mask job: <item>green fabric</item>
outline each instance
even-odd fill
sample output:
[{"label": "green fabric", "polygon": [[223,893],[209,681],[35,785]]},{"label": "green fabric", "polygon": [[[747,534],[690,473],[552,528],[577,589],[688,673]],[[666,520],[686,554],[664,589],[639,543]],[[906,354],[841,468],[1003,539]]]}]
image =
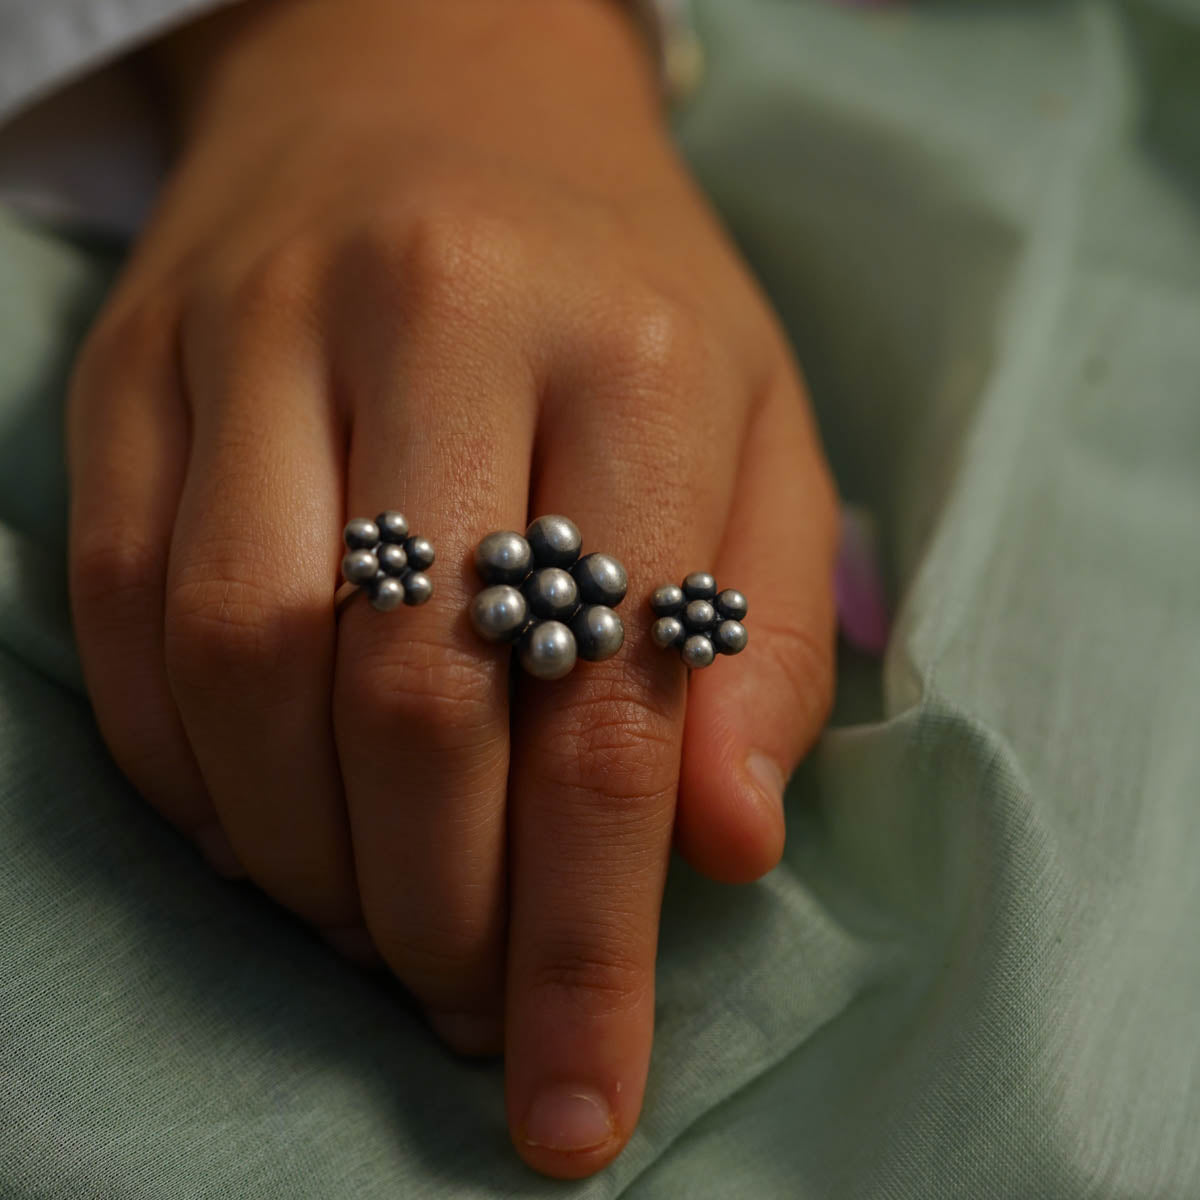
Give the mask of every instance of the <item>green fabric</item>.
[{"label": "green fabric", "polygon": [[57,1198],[614,1196],[669,1197],[1193,1197],[1200,1193],[1200,226],[1200,6],[1193,3],[931,3],[882,12],[780,0],[709,0],[697,9],[710,60],[706,86],[679,120],[682,142],[780,308],[800,350],[844,494],[877,515],[900,615],[884,668],[846,654],[835,726],[793,782],[786,862],[759,885],[729,890],[673,865],[660,950],[657,1041],[643,1120],[626,1153],[603,1175],[572,1185],[538,1179],[507,1146],[499,1065],[458,1062],[426,1034],[398,990],[355,973],[250,890],[216,880],[123,784],[105,754],[80,691],[64,601],[60,400],[72,346],[108,280],[114,256],[3,219],[0,244],[0,1196]]}]

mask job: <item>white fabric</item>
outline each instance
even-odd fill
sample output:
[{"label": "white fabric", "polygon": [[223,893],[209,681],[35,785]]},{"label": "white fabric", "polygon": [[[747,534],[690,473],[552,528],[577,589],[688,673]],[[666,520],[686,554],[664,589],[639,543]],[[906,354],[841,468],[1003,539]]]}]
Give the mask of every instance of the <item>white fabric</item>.
[{"label": "white fabric", "polygon": [[160,126],[135,76],[115,64],[65,87],[0,128],[0,203],[53,225],[118,236],[130,236],[144,224],[166,165],[165,143]]}]

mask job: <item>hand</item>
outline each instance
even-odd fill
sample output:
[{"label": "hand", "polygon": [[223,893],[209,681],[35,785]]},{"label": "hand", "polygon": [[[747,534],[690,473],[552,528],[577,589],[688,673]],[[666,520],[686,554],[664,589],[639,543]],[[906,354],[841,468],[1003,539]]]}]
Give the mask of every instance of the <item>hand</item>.
[{"label": "hand", "polygon": [[[775,865],[783,845],[782,781],[820,729],[831,697],[834,500],[796,373],[776,322],[665,138],[647,56],[614,0],[284,0],[240,6],[161,47],[179,111],[180,153],[156,214],[81,355],[70,405],[72,596],[81,651],[100,726],[119,764],[147,799],[189,836],[349,952],[380,956],[423,1004],[435,1029],[463,1053],[504,1051],[513,1142],[532,1167],[556,1176],[588,1175],[618,1154],[639,1116],[651,1043],[658,915],[672,835],[691,864],[719,881],[749,881]],[[482,534],[558,511],[574,518],[589,548],[618,555],[631,577],[623,652],[554,684],[522,679],[510,708],[507,653],[477,640],[464,617],[476,583],[470,553]],[[433,601],[384,618],[359,601],[336,623],[332,606],[344,519],[398,507],[438,548]],[[692,677],[647,638],[649,590],[705,567],[750,597],[749,651]]]}]

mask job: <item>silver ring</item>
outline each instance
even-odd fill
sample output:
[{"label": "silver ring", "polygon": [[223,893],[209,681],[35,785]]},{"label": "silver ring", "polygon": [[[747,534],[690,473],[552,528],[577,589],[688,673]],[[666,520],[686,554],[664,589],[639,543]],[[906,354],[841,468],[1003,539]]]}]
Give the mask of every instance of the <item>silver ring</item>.
[{"label": "silver ring", "polygon": [[384,511],[374,519],[354,518],[347,523],[343,533],[345,552],[340,569],[344,582],[335,594],[335,610],[339,615],[359,592],[366,594],[372,607],[381,612],[392,611],[401,605],[418,606],[427,602],[433,594],[433,584],[427,572],[435,560],[434,546],[428,538],[410,535],[408,520],[397,511]]},{"label": "silver ring", "polygon": [[492,532],[482,539],[475,551],[475,567],[485,587],[472,599],[469,616],[477,633],[488,642],[517,644],[517,657],[525,672],[548,681],[568,675],[578,659],[596,662],[615,656],[624,641],[624,625],[614,610],[624,598],[629,584],[624,566],[613,556],[596,553],[581,556],[582,538],[578,527],[566,517],[551,515],[535,519],[524,535],[509,531]]},{"label": "silver ring", "polygon": [[649,601],[656,618],[651,629],[652,640],[661,648],[677,648],[683,661],[690,669],[701,669],[710,665],[718,654],[735,655],[744,650],[749,637],[743,623],[748,611],[746,596],[734,589],[718,590],[715,578],[709,572],[693,572],[686,577],[681,586],[665,585],[655,590]]}]

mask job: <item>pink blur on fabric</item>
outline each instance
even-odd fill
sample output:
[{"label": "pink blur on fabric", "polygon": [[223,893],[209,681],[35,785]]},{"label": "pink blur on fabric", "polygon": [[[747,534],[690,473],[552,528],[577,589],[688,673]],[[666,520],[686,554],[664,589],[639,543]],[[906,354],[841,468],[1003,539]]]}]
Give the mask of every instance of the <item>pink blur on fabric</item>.
[{"label": "pink blur on fabric", "polygon": [[842,512],[841,535],[835,578],[835,587],[839,626],[843,638],[856,649],[874,656],[882,656],[886,649],[890,630],[890,615],[887,601],[878,536],[873,518],[863,510],[847,507]]}]

